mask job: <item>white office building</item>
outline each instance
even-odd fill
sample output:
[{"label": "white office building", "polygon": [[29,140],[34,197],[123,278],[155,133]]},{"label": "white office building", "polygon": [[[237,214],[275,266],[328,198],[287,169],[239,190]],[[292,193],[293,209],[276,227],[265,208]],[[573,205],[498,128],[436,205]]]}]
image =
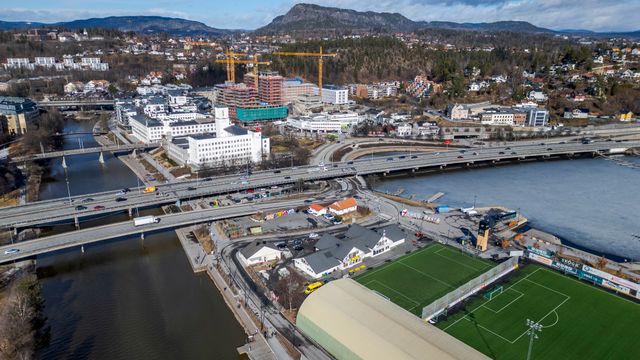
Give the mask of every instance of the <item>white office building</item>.
[{"label": "white office building", "polygon": [[320,114],[305,116],[291,117],[287,118],[287,126],[301,131],[318,132],[347,132],[349,128],[359,123],[361,119],[357,113],[353,112],[337,112],[339,113],[324,114]]},{"label": "white office building", "polygon": [[223,164],[234,165],[250,162],[258,163],[268,156],[270,151],[270,143],[269,138],[263,137],[261,133],[239,127],[230,123],[228,108],[214,108],[215,120],[215,131],[175,138],[167,144],[168,154],[174,161],[195,167],[210,166],[215,167]]},{"label": "white office building", "polygon": [[[340,105],[347,104],[349,100],[348,99],[349,90],[346,88],[337,87],[337,86],[328,85],[323,87],[322,92],[322,102],[336,105]],[[318,95],[318,90],[316,87],[313,94]]]}]

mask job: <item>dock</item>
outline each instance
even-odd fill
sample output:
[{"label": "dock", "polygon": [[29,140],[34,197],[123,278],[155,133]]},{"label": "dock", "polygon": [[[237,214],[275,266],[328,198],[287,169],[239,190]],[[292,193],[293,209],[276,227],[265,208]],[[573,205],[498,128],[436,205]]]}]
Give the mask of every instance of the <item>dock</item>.
[{"label": "dock", "polygon": [[433,195],[429,198],[427,200],[428,203],[432,203],[436,201],[446,194],[443,192],[439,192]]}]

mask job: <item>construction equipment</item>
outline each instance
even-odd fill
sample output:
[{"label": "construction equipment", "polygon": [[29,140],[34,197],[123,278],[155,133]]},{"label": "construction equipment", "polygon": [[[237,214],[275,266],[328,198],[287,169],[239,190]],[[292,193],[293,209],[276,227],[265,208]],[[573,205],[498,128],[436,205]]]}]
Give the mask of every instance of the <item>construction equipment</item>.
[{"label": "construction equipment", "polygon": [[293,52],[272,52],[273,55],[295,56],[312,57],[318,57],[318,90],[320,98],[322,98],[322,91],[323,57],[334,57],[338,54],[328,54],[323,52],[323,48],[321,46],[318,53]]},{"label": "construction equipment", "polygon": [[253,60],[240,60],[235,58],[238,56],[248,56],[248,54],[242,53],[238,53],[228,50],[225,53],[225,59],[216,59],[215,62],[218,63],[225,63],[227,66],[227,80],[235,83],[235,64],[254,64],[254,72],[257,72],[257,65],[268,65],[272,62],[262,62],[257,60],[257,56],[255,56]]}]

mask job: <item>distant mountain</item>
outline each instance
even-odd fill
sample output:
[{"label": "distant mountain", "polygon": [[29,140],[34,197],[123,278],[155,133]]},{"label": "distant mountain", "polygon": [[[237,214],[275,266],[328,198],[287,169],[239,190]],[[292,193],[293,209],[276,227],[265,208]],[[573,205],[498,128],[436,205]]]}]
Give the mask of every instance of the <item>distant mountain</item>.
[{"label": "distant mountain", "polygon": [[189,35],[194,36],[222,36],[230,33],[230,31],[210,27],[200,22],[185,19],[156,16],[112,16],[103,18],[95,18],[47,24],[41,23],[15,22],[0,21],[0,29],[13,29],[39,27],[62,27],[72,29],[106,28],[115,29],[123,31],[132,31],[140,33],[157,33],[164,32],[173,35],[185,36]]},{"label": "distant mountain", "polygon": [[23,29],[33,27],[40,27],[46,24],[41,23],[33,22],[16,21],[18,22],[2,21],[0,19],[0,29],[4,30],[17,29]]},{"label": "distant mountain", "polygon": [[294,33],[301,32],[307,34],[362,32],[405,32],[423,29],[443,29],[492,32],[503,31],[526,33],[537,33],[594,36],[613,36],[640,37],[640,31],[628,32],[605,32],[601,33],[590,31],[577,30],[557,31],[536,26],[528,22],[522,21],[502,21],[486,23],[462,23],[438,21],[414,21],[398,13],[359,12],[359,11],[301,3],[295,5],[285,14],[274,18],[271,23],[256,30],[257,33],[268,34]]},{"label": "distant mountain", "polygon": [[484,31],[508,31],[515,32],[538,33],[553,33],[554,31],[549,29],[538,27],[527,22],[523,21],[502,21],[487,23],[461,23],[437,21],[429,22],[422,21],[416,23],[422,28],[429,28],[446,29],[461,30]]},{"label": "distant mountain", "polygon": [[300,31],[375,31],[387,32],[410,31],[417,29],[417,24],[411,20],[398,13],[359,12],[354,10],[327,7],[311,4],[296,4],[285,14],[277,17],[269,24],[255,31],[259,33],[282,33]]}]

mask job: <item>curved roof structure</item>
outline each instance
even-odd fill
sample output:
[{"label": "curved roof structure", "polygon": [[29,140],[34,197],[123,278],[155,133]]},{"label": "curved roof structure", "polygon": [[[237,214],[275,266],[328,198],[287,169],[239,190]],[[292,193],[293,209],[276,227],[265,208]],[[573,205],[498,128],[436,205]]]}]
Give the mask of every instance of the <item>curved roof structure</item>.
[{"label": "curved roof structure", "polygon": [[380,296],[351,279],[341,279],[331,282],[318,289],[305,300],[297,315],[297,326],[307,335],[338,359],[392,359],[396,360],[407,359],[436,359],[440,360],[455,359],[489,359],[488,357],[439,329],[423,321],[419,318]]}]

